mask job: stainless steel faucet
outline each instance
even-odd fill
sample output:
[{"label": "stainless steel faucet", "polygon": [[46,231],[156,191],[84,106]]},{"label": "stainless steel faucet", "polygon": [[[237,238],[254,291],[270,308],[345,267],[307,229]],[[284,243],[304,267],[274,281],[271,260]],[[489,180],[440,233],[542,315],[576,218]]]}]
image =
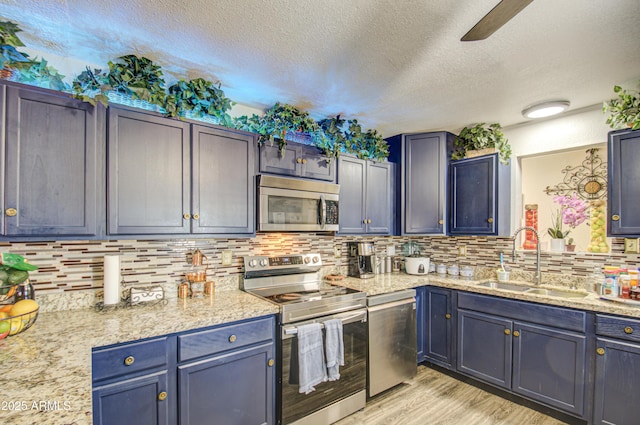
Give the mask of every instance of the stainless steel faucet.
[{"label": "stainless steel faucet", "polygon": [[526,230],[531,230],[534,234],[536,238],[536,273],[535,277],[537,286],[541,284],[540,254],[540,244],[539,235],[536,229],[531,227],[525,226],[518,228],[514,233],[513,238],[512,259],[514,263],[516,260],[516,240],[517,236],[521,231]]}]

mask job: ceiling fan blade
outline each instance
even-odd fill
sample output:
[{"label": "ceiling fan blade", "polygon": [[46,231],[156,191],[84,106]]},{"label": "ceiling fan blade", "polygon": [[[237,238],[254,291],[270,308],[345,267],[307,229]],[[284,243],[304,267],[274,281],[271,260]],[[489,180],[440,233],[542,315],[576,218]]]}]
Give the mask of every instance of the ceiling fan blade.
[{"label": "ceiling fan blade", "polygon": [[488,13],[468,32],[461,38],[461,41],[471,41],[484,40],[500,28],[528,5],[534,0],[502,0]]}]

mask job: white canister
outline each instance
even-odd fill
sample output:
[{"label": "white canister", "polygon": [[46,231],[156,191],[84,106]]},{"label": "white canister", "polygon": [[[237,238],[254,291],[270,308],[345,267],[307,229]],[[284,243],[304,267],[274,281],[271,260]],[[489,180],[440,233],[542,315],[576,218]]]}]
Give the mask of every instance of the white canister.
[{"label": "white canister", "polygon": [[405,259],[405,270],[407,274],[419,275],[423,274],[426,275],[429,271],[429,265],[430,261],[428,257],[416,256],[406,256]]}]

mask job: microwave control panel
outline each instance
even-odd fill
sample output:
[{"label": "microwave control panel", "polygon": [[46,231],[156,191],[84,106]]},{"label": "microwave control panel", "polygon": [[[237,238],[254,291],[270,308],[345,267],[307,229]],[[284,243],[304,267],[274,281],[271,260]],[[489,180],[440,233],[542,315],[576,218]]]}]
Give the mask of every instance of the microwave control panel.
[{"label": "microwave control panel", "polygon": [[334,201],[328,200],[326,202],[326,224],[337,224],[339,223],[338,218],[339,213],[338,208],[338,201]]}]

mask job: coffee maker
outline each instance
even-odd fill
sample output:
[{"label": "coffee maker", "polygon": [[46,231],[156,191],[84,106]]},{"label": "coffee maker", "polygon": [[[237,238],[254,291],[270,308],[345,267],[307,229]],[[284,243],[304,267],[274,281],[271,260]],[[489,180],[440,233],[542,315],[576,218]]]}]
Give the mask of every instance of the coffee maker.
[{"label": "coffee maker", "polygon": [[348,242],[348,252],[349,256],[348,275],[351,276],[361,278],[370,278],[375,277],[376,271],[376,256],[374,250],[374,243]]}]

